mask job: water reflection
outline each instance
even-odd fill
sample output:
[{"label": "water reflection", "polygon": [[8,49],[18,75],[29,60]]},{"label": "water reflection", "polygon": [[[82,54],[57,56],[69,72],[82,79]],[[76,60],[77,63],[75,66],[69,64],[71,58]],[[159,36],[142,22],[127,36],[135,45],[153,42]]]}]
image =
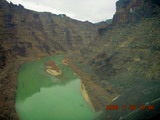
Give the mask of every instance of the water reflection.
[{"label": "water reflection", "polygon": [[[66,65],[61,64],[61,62],[63,59],[64,55],[60,54],[62,55],[58,55],[55,57],[47,57],[43,59],[37,61],[29,62],[21,66],[18,77],[18,81],[17,98],[18,102],[20,99],[21,101],[27,99],[25,98],[29,97],[38,92],[40,92],[40,89],[43,88],[48,88],[56,85],[63,86],[64,86],[70,82],[78,78],[74,75],[72,69],[68,66],[64,66]],[[45,70],[45,62],[46,62],[50,60],[54,60],[56,63],[60,68],[62,72],[62,74],[61,75],[56,77],[47,73]]]},{"label": "water reflection", "polygon": [[[41,60],[24,64],[21,68],[20,71],[18,78],[18,88],[17,93],[16,108],[17,112],[19,115],[20,120],[93,120],[97,115],[91,108],[83,98],[80,91],[80,79],[77,78],[73,73],[72,69],[68,66],[61,64],[62,58],[63,60],[63,55],[57,55],[54,57],[48,57]],[[54,60],[58,65],[63,73],[60,76],[56,77],[49,75],[46,71],[45,73],[45,68],[44,63],[49,60]]]}]

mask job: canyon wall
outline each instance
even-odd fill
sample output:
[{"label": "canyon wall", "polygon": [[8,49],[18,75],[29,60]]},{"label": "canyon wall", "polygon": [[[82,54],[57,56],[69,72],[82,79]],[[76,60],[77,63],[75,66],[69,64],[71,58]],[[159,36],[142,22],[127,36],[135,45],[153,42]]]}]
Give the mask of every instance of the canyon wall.
[{"label": "canyon wall", "polygon": [[[110,110],[106,111],[104,106],[104,112],[98,120],[110,120],[125,119],[130,119],[124,117],[132,111],[128,110],[122,110],[121,107],[123,105],[135,105],[144,104],[160,97],[157,87],[154,87],[154,85],[159,87],[160,79],[160,56],[160,20],[160,1],[150,0],[120,0],[116,3],[117,9],[111,24],[103,28],[99,28],[98,33],[94,41],[89,44],[86,48],[81,49],[81,57],[79,61],[83,66],[87,65],[91,67],[93,73],[96,77],[92,80],[103,88],[110,94],[116,94],[123,95],[116,100],[108,104],[115,105],[120,105],[118,110]],[[133,120],[141,119],[137,117],[147,118],[146,114],[151,113],[152,115],[152,111],[148,112],[146,110],[143,114],[140,112],[136,113],[135,118],[131,115]],[[139,92],[144,90],[150,91],[149,89],[154,89],[151,94],[146,94]]]},{"label": "canyon wall", "polygon": [[[85,48],[81,49],[81,53],[82,57],[80,61],[83,64],[87,64],[93,68],[94,72],[98,77],[95,81],[99,83],[104,87],[108,89],[108,82],[112,84],[115,88],[113,91],[117,91],[118,93],[122,93],[131,87],[135,86],[140,83],[143,83],[143,81],[159,81],[160,75],[159,71],[160,41],[159,42],[160,36],[159,37],[160,29],[160,8],[158,3],[153,0],[140,0],[142,1],[136,0],[119,0],[116,4],[117,6],[117,10],[114,16],[111,24],[104,28],[98,30],[98,34],[93,42],[92,42]],[[134,15],[130,11],[131,7],[134,11]],[[85,59],[85,63],[83,63],[83,59]]]}]

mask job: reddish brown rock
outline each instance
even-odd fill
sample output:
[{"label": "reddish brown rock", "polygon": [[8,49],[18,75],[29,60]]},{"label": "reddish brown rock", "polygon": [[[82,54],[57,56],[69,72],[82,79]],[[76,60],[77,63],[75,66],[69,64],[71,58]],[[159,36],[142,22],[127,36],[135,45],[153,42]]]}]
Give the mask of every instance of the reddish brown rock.
[{"label": "reddish brown rock", "polygon": [[119,0],[118,2],[117,0],[116,7],[116,12],[113,18],[113,24],[117,24],[133,22],[139,21],[139,20],[144,18],[153,16],[158,15],[160,10],[158,10],[160,5],[159,6],[160,1],[159,0],[155,1],[157,0]]},{"label": "reddish brown rock", "polygon": [[49,69],[55,70],[55,71],[59,72],[61,70],[59,68],[54,61],[48,61],[46,64],[46,68],[49,67]]}]

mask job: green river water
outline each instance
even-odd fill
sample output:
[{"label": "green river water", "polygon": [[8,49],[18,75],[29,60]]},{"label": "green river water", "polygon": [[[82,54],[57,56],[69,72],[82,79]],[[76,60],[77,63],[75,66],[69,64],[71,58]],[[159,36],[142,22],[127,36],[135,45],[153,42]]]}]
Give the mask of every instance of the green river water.
[{"label": "green river water", "polygon": [[[80,90],[80,79],[75,75],[70,67],[62,64],[61,63],[62,60],[64,55],[60,54],[55,56],[43,58],[43,59],[31,62],[26,63],[22,65],[19,71],[18,78],[18,85],[16,99],[16,109],[19,116],[20,120],[93,120],[96,116],[97,115],[87,103],[82,96]],[[49,74],[45,71],[45,63],[49,60],[54,60],[58,66],[59,66],[62,71],[62,75],[55,77]]]}]

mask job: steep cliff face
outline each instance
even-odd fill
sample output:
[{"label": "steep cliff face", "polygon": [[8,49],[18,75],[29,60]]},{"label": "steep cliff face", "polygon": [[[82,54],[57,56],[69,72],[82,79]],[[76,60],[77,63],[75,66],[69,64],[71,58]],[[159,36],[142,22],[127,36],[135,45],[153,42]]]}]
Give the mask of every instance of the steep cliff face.
[{"label": "steep cliff face", "polygon": [[[99,29],[99,33],[95,39],[95,41],[91,42],[87,48],[83,48],[81,51],[82,58],[79,61],[83,64],[87,64],[92,67],[93,72],[98,78],[93,80],[99,84],[110,93],[116,93],[121,94],[125,92],[131,88],[143,83],[153,81],[159,81],[160,75],[159,68],[160,68],[159,64],[160,48],[160,40],[159,42],[160,37],[159,32],[160,34],[160,23],[159,18],[160,20],[159,11],[160,9],[159,4],[151,0],[147,1],[143,0],[139,1],[140,0],[119,0],[117,3],[117,11],[114,16],[113,21],[110,25],[103,29]],[[132,8],[137,15],[130,16],[130,8]],[[111,85],[113,89],[109,89]]]},{"label": "steep cliff face", "polygon": [[[160,56],[160,20],[160,7],[159,5],[160,1],[150,0],[119,0],[116,5],[117,5],[117,10],[113,18],[113,22],[105,27],[99,29],[96,37],[94,41],[90,42],[89,46],[85,48],[81,49],[81,56],[82,56],[79,60],[82,66],[86,65],[91,66],[92,73],[98,77],[92,80],[98,84],[107,91],[111,95],[115,94],[119,94],[121,97],[114,101],[109,104],[118,105],[118,110],[113,111],[109,110],[104,112],[101,117],[96,120],[106,120],[128,119],[126,120],[146,119],[146,112],[142,113],[139,111],[132,114],[126,115],[131,112],[129,109],[129,105],[135,105],[144,104],[147,102],[151,102],[156,99],[160,97],[158,90],[160,81]],[[120,109],[124,105],[128,106],[126,110]],[[152,92],[149,94],[142,92],[146,90]],[[152,110],[149,115],[153,114]],[[157,110],[153,112],[158,112]],[[105,100],[106,104],[108,104]],[[156,104],[153,105],[157,106]]]},{"label": "steep cliff face", "polygon": [[116,13],[113,18],[113,23],[116,24],[127,23],[131,22],[135,22],[143,19],[146,18],[153,16],[158,16],[160,15],[159,10],[160,12],[159,8],[160,4],[159,5],[160,1],[158,0],[119,0],[118,2],[117,0],[116,7]]},{"label": "steep cliff face", "polygon": [[10,4],[4,1],[0,3],[1,27],[2,25],[1,30],[3,35],[1,38],[2,44],[5,48],[9,50],[10,48],[15,55],[26,56],[35,56],[44,53],[50,54],[59,51],[79,50],[80,49],[94,39],[94,34],[96,31],[96,29],[93,24],[92,24],[88,22],[82,22],[75,20],[72,19],[64,15],[56,15],[49,13],[40,13],[33,11],[27,10],[20,5],[18,6],[11,3]]}]

